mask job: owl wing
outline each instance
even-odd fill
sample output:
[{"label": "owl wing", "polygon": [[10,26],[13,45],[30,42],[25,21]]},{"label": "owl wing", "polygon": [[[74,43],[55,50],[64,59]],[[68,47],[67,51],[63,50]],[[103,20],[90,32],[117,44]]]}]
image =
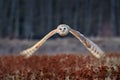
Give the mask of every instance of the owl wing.
[{"label": "owl wing", "polygon": [[33,53],[39,49],[42,44],[46,42],[47,38],[48,39],[55,34],[56,34],[57,30],[55,30],[57,29],[53,30],[50,32],[43,38],[34,45],[31,47],[21,52],[20,54],[26,58],[29,58]]},{"label": "owl wing", "polygon": [[69,32],[77,38],[89,51],[97,58],[102,58],[100,57],[104,56],[104,54],[103,50],[102,50],[93,42],[84,36],[84,35],[77,31],[73,29],[72,28]]}]

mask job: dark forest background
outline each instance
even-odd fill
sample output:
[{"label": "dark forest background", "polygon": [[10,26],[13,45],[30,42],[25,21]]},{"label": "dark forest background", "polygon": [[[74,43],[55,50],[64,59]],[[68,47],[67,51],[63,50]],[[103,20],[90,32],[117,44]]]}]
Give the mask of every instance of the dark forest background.
[{"label": "dark forest background", "polygon": [[75,29],[88,36],[97,36],[103,37],[120,36],[120,0],[0,0],[0,37],[3,38],[23,38],[28,39],[41,38],[50,31],[58,26],[59,24],[64,23]]}]

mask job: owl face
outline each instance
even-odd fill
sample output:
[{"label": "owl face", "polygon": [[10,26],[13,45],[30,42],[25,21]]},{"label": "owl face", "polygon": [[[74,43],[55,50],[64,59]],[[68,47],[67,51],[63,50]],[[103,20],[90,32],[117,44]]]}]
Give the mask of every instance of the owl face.
[{"label": "owl face", "polygon": [[65,24],[62,24],[57,27],[57,32],[60,36],[64,36],[68,34],[70,29],[70,27],[69,26]]}]

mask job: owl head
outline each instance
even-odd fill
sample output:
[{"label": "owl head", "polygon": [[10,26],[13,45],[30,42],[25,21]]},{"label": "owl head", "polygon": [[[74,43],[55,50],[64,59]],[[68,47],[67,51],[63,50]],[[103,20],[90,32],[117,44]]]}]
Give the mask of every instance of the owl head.
[{"label": "owl head", "polygon": [[57,28],[57,32],[60,36],[64,36],[68,34],[70,29],[71,28],[67,25],[65,24],[61,24],[60,25],[59,24]]}]

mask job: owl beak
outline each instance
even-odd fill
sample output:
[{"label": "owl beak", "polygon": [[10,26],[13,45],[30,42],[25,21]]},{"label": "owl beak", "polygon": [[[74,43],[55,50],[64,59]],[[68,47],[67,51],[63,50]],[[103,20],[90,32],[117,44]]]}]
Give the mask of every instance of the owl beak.
[{"label": "owl beak", "polygon": [[64,28],[62,32],[65,32],[65,30]]},{"label": "owl beak", "polygon": [[61,31],[64,32],[66,30]]}]

